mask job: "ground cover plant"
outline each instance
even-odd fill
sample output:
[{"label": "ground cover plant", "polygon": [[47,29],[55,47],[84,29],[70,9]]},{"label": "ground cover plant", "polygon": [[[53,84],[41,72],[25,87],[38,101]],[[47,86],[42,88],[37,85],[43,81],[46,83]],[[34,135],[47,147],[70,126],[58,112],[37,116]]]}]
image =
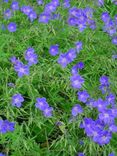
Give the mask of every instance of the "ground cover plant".
[{"label": "ground cover plant", "polygon": [[117,58],[116,50],[117,42],[117,1],[115,0],[57,0],[22,0],[18,1],[6,0],[1,0],[0,3],[0,87],[0,156],[117,156],[117,127],[116,123],[117,113],[116,97],[117,91],[117,74],[116,70],[117,64],[116,60]]}]

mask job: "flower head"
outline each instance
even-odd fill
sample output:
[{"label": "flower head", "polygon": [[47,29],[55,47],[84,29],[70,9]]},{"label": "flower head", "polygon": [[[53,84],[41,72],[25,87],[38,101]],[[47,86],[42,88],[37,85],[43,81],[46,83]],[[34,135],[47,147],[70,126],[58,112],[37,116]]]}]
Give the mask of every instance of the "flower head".
[{"label": "flower head", "polygon": [[42,111],[44,111],[47,107],[48,109],[49,105],[46,100],[46,98],[37,98],[36,101],[35,107],[41,110]]},{"label": "flower head", "polygon": [[109,78],[106,76],[104,75],[100,77],[100,84],[103,85],[108,86],[109,84]]},{"label": "flower head", "polygon": [[34,53],[34,49],[30,47],[30,48],[27,49],[25,53],[25,60],[28,61],[28,65],[30,66],[34,64],[37,64],[38,62],[38,57],[36,53]]},{"label": "flower head", "polygon": [[88,98],[89,98],[89,95],[87,91],[85,90],[83,91],[79,91],[78,93],[78,97],[79,101],[86,103]]},{"label": "flower head", "polygon": [[18,75],[18,77],[23,77],[25,75],[29,75],[29,66],[28,65],[24,65],[22,62],[18,62],[20,63],[15,64],[14,68]]},{"label": "flower head", "polygon": [[28,15],[28,17],[32,23],[37,17],[37,15],[35,11],[31,11]]},{"label": "flower head", "polygon": [[38,19],[39,22],[47,24],[50,20],[51,19],[51,15],[49,13],[43,12],[45,13],[41,13],[39,17],[39,21]]},{"label": "flower head", "polygon": [[16,94],[12,96],[12,105],[18,107],[18,108],[22,106],[22,102],[24,102],[24,99],[22,95],[20,94]]},{"label": "flower head", "polygon": [[10,19],[12,15],[12,11],[10,9],[6,9],[4,12],[4,18],[6,19]]},{"label": "flower head", "polygon": [[43,0],[37,0],[38,5],[43,5],[44,1],[43,3]]},{"label": "flower head", "polygon": [[59,45],[57,44],[55,45],[50,46],[49,52],[52,56],[56,56],[59,52]]},{"label": "flower head", "polygon": [[84,83],[84,78],[83,78],[79,75],[74,75],[70,78],[72,87],[78,89],[82,88],[82,86]]},{"label": "flower head", "polygon": [[73,106],[72,110],[72,114],[73,116],[77,116],[77,115],[82,113],[83,111],[82,107],[80,106],[82,105],[76,104],[77,105]]},{"label": "flower head", "polygon": [[43,112],[43,115],[46,117],[51,117],[52,116],[53,108],[51,107],[47,107],[49,108],[45,108]]},{"label": "flower head", "polygon": [[14,22],[10,22],[12,23],[9,23],[7,27],[9,32],[15,32],[17,28],[16,24]]},{"label": "flower head", "polygon": [[82,43],[83,42],[79,41],[75,43],[77,52],[77,53],[81,52],[79,51],[82,50]]},{"label": "flower head", "polygon": [[7,120],[0,120],[0,133],[4,134],[11,131],[11,132],[15,130],[14,129],[15,123],[13,122],[11,122]]},{"label": "flower head", "polygon": [[13,1],[11,5],[12,10],[19,10],[19,5],[18,1]]}]

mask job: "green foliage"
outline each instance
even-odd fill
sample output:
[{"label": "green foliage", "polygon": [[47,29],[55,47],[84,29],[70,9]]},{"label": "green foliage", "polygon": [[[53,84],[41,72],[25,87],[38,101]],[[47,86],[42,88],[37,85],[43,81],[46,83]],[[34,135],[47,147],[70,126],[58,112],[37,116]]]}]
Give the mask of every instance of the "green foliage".
[{"label": "green foliage", "polygon": [[[95,116],[97,112],[93,111],[82,104],[84,108],[84,114],[78,117],[75,121],[71,122],[69,121],[71,116],[71,109],[73,105],[80,102],[77,99],[76,91],[71,88],[70,83],[70,71],[72,65],[79,61],[83,61],[85,65],[85,69],[80,73],[86,80],[84,87],[88,90],[92,97],[97,98],[102,94],[99,90],[98,92],[99,78],[103,73],[110,77],[112,83],[111,87],[114,93],[117,93],[117,73],[116,71],[117,63],[111,59],[112,53],[117,48],[111,44],[111,40],[107,34],[102,31],[103,24],[100,18],[101,13],[108,10],[112,16],[116,14],[117,7],[109,2],[108,0],[104,8],[98,8],[93,1],[83,0],[82,1],[72,0],[72,6],[83,7],[89,6],[95,8],[95,17],[97,25],[97,29],[93,31],[87,28],[82,34],[77,29],[69,26],[66,21],[67,19],[68,11],[62,8],[58,9],[62,17],[62,21],[52,21],[46,25],[37,22],[37,20],[30,24],[29,20],[22,13],[18,12],[9,20],[0,22],[7,25],[11,21],[15,21],[19,27],[15,33],[10,33],[6,30],[2,31],[0,29],[0,116],[4,116],[11,121],[16,122],[15,131],[12,133],[5,134],[0,136],[0,152],[4,152],[10,156],[73,156],[79,152],[83,152],[88,156],[106,156],[113,151],[117,152],[116,145],[117,147],[117,134],[114,135],[110,144],[102,147],[94,143],[85,135],[83,130],[78,128],[84,116],[87,117]],[[29,77],[18,78],[9,60],[12,55],[20,58],[23,62],[24,51],[31,45],[36,51],[39,57],[39,63],[31,68],[31,72]],[[74,47],[74,43],[79,40],[83,42],[83,49],[75,61],[65,69],[62,69],[57,63],[57,57],[51,57],[48,51],[51,44],[59,44],[61,52],[66,52],[69,48]],[[49,104],[54,107],[55,110],[53,118],[47,119],[44,118],[40,111],[36,110],[34,106],[36,97],[46,97]],[[15,93],[20,93],[24,95],[25,101],[22,108],[18,109],[13,107],[11,104],[11,96]],[[34,6],[38,14],[43,10],[43,6],[37,6],[36,2],[21,0],[19,4],[29,4]],[[2,11],[9,7],[10,3],[6,4],[2,4]],[[10,82],[16,83],[14,88],[12,88],[7,85]],[[64,124],[61,126],[57,126],[55,122],[60,121]],[[80,145],[80,140],[84,141],[84,145]]]}]

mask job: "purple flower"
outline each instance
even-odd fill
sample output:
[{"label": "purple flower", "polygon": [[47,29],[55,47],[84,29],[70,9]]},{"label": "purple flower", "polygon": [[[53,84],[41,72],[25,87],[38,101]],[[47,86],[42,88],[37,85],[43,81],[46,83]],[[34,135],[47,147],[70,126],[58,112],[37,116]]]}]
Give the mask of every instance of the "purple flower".
[{"label": "purple flower", "polygon": [[115,102],[115,100],[116,96],[112,93],[111,93],[106,97],[106,102],[107,100],[108,104],[114,104]]},{"label": "purple flower", "polygon": [[61,15],[59,14],[52,14],[52,20],[57,20],[61,19]]},{"label": "purple flower", "polygon": [[28,15],[28,17],[32,23],[37,17],[37,15],[35,11],[31,11]]},{"label": "purple flower", "polygon": [[82,107],[80,106],[82,105],[76,104],[77,105],[73,106],[72,110],[72,114],[73,116],[77,116],[77,115],[82,113],[83,111]]},{"label": "purple flower", "polygon": [[117,5],[117,1],[116,0],[112,0],[112,3],[113,1],[115,5]]},{"label": "purple flower", "polygon": [[51,19],[51,15],[48,13],[41,13],[39,17],[39,21],[38,19],[39,22],[47,24],[50,20]]},{"label": "purple flower", "polygon": [[56,7],[58,7],[60,4],[59,0],[51,0],[52,5]]},{"label": "purple flower", "polygon": [[43,5],[44,1],[43,3],[43,0],[37,0],[38,5]]},{"label": "purple flower", "polygon": [[49,104],[47,103],[46,98],[37,98],[36,101],[35,107],[41,110],[42,111],[47,110],[45,109],[49,108]]},{"label": "purple flower", "polygon": [[78,155],[76,156],[86,156],[82,153],[78,153]]},{"label": "purple flower", "polygon": [[84,141],[82,140],[80,140],[79,143],[80,145],[84,145]]},{"label": "purple flower", "polygon": [[78,89],[82,88],[82,86],[84,83],[84,79],[79,75],[74,75],[70,78],[72,87]]},{"label": "purple flower", "polygon": [[108,86],[109,84],[109,78],[106,76],[104,75],[100,77],[100,84],[103,85]]},{"label": "purple flower", "polygon": [[1,153],[0,152],[0,156],[5,156],[5,154]]},{"label": "purple flower", "polygon": [[99,88],[100,91],[101,89],[102,94],[109,93],[110,91],[109,85],[100,85]]},{"label": "purple flower", "polygon": [[107,156],[117,156],[113,153],[111,153]]},{"label": "purple flower", "polygon": [[117,59],[117,55],[115,54],[116,55],[112,55],[112,59],[114,60]]},{"label": "purple flower", "polygon": [[3,2],[8,3],[9,0],[3,0]]},{"label": "purple flower", "polygon": [[45,117],[51,117],[52,116],[53,108],[52,107],[48,107],[44,109],[43,114]]},{"label": "purple flower", "polygon": [[116,34],[116,25],[114,21],[110,19],[105,25],[104,30],[106,32],[111,36],[114,36],[112,35]]},{"label": "purple flower", "polygon": [[88,19],[88,21],[87,21],[89,25],[89,27],[93,30],[97,29],[96,28],[96,22],[93,20]]},{"label": "purple flower", "polygon": [[109,143],[111,138],[112,138],[112,134],[109,132],[105,130],[106,131],[102,131],[99,133],[98,134],[95,138],[95,142],[97,142],[100,146],[101,144],[101,146]]},{"label": "purple flower", "polygon": [[109,128],[110,132],[116,133],[117,131],[117,126],[113,124],[108,126],[110,127]]},{"label": "purple flower", "polygon": [[70,0],[64,0],[62,4],[64,8],[70,8]]},{"label": "purple flower", "polygon": [[[35,50],[32,48],[28,48],[25,53],[25,60],[28,61],[28,65],[30,66],[34,64],[37,64],[38,62],[38,58],[37,53],[36,55],[33,51]],[[32,49],[32,50],[31,51],[31,49]]]},{"label": "purple flower", "polygon": [[78,69],[83,69],[84,67],[84,63],[83,62],[79,62],[77,65]]},{"label": "purple flower", "polygon": [[86,29],[87,25],[86,27],[86,24],[80,22],[78,25],[78,28],[80,32],[81,32],[85,31],[83,30]]},{"label": "purple flower", "polygon": [[114,116],[112,112],[113,111],[108,109],[106,110],[105,110],[99,114],[99,119],[105,123],[106,124],[112,124],[114,121]]},{"label": "purple flower", "polygon": [[44,12],[49,13],[55,12],[56,10],[56,6],[52,4],[54,3],[51,2],[47,4],[46,4]]},{"label": "purple flower", "polygon": [[78,69],[77,64],[73,66],[71,70],[71,72],[74,76],[76,74],[77,76],[78,72]]},{"label": "purple flower", "polygon": [[29,75],[29,66],[28,65],[24,65],[21,61],[20,63],[15,64],[14,68],[18,75],[18,77],[23,77],[25,75]]},{"label": "purple flower", "polygon": [[10,58],[11,63],[14,64],[20,63],[20,60],[19,60],[14,56]]},{"label": "purple flower", "polygon": [[103,100],[100,98],[98,100],[93,103],[93,107],[96,107],[97,108],[99,112],[101,112],[105,110],[107,106],[107,102]]},{"label": "purple flower", "polygon": [[35,107],[41,110],[42,111],[44,116],[47,117],[51,117],[52,116],[53,108],[49,106],[49,105],[46,100],[46,98],[37,98],[36,101]]},{"label": "purple flower", "polygon": [[12,23],[9,23],[7,27],[10,33],[11,32],[15,32],[17,28],[16,24],[14,22],[10,22]]},{"label": "purple flower", "polygon": [[21,8],[21,12],[22,12],[26,15],[28,16],[29,15],[32,10],[33,12],[33,8],[30,6],[22,6]]},{"label": "purple flower", "polygon": [[72,16],[78,18],[81,14],[82,16],[82,11],[84,10],[80,9],[79,9],[75,7],[73,7],[69,9],[69,14],[72,18]]},{"label": "purple flower", "polygon": [[71,71],[73,75],[74,74],[77,74],[78,73],[78,69],[83,69],[84,67],[84,63],[82,62],[78,62],[77,64],[73,66]]},{"label": "purple flower", "polygon": [[106,23],[107,22],[110,20],[110,16],[108,12],[103,12],[101,16],[101,19],[104,20],[102,21]]},{"label": "purple flower", "polygon": [[25,54],[28,56],[32,55],[35,51],[34,48],[30,47],[26,50]]},{"label": "purple flower", "polygon": [[73,61],[76,57],[76,50],[72,48],[70,49],[69,49],[67,53],[66,52],[67,58],[69,63]]},{"label": "purple flower", "polygon": [[11,131],[11,132],[14,131],[15,122],[14,124],[14,122],[10,122],[7,120],[0,120],[0,133],[4,134]]},{"label": "purple flower", "polygon": [[94,10],[92,8],[88,7],[87,6],[84,10],[84,14],[85,14],[88,20],[93,18],[93,14]]},{"label": "purple flower", "polygon": [[24,99],[22,95],[20,94],[16,94],[12,96],[12,105],[18,107],[18,108],[21,107],[22,103],[23,101],[24,103]]},{"label": "purple flower", "polygon": [[98,119],[99,120],[95,120],[95,121],[90,118],[85,118],[83,122],[83,128],[84,128],[87,135],[88,136],[92,138],[92,140],[102,146],[102,145],[107,144],[109,143],[112,136],[111,132],[110,132],[106,130],[104,130],[105,126],[105,125],[102,121]]},{"label": "purple flower", "polygon": [[88,100],[86,103],[87,106],[94,107],[94,104],[95,100],[91,98],[89,99]]},{"label": "purple flower", "polygon": [[93,136],[94,134],[95,129],[93,129],[95,124],[94,125],[95,122],[90,118],[85,118],[83,122],[82,128],[84,128],[87,135],[88,136]]},{"label": "purple flower", "polygon": [[19,3],[17,1],[13,1],[15,2],[12,2],[11,6],[12,10],[19,10]]},{"label": "purple flower", "polygon": [[58,57],[58,62],[64,69],[69,63],[69,59],[68,61],[67,53],[63,53],[65,54],[60,54],[59,59]]},{"label": "purple flower", "polygon": [[98,0],[98,4],[99,6],[103,6],[104,4],[104,0]]},{"label": "purple flower", "polygon": [[12,15],[12,13],[10,9],[8,9],[4,11],[4,18],[6,19],[10,19]]},{"label": "purple flower", "polygon": [[68,24],[72,26],[74,26],[78,28],[80,32],[84,31],[85,27],[86,29],[88,25],[93,31],[96,27],[96,24],[94,20],[92,19],[93,17],[93,9],[92,9],[88,7],[84,9],[79,9],[75,7],[71,8],[69,10]]},{"label": "purple flower", "polygon": [[78,95],[79,102],[80,101],[84,103],[86,103],[88,98],[89,98],[89,95],[87,91],[85,90],[83,91],[79,91],[77,95]]},{"label": "purple flower", "polygon": [[112,44],[117,45],[117,36],[114,36],[112,39]]},{"label": "purple flower", "polygon": [[82,49],[82,43],[83,42],[79,41],[75,43],[77,52],[78,54]]},{"label": "purple flower", "polygon": [[52,56],[56,56],[59,52],[59,45],[57,44],[55,45],[50,46],[49,52]]},{"label": "purple flower", "polygon": [[15,84],[11,82],[7,84],[9,87],[15,87]]}]

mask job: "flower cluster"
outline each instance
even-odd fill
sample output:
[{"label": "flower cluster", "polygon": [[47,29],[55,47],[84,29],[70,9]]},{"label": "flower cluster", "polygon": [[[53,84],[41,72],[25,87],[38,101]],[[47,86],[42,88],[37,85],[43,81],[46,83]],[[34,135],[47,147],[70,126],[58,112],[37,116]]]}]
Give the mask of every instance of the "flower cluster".
[{"label": "flower cluster", "polygon": [[45,5],[44,11],[39,15],[39,21],[38,19],[39,22],[47,24],[52,18],[53,20],[52,16],[53,18],[54,13],[59,5],[60,5],[59,0],[51,0],[51,2],[49,2],[49,3]]},{"label": "flower cluster", "polygon": [[28,5],[29,6],[23,6],[20,8],[21,12],[25,14],[32,23],[36,18],[37,20],[37,15],[35,11],[32,7]]},{"label": "flower cluster", "polygon": [[[84,119],[82,128],[84,128],[87,135],[87,136],[92,138],[92,140],[100,145],[108,144],[110,141],[112,137],[112,133],[113,133],[117,132],[117,127],[115,123],[115,119],[117,118],[117,109],[115,103],[115,98],[116,98],[114,94],[110,92],[106,92],[107,95],[104,100],[101,98],[100,98],[97,100],[91,99],[91,102],[90,107],[96,108],[97,109],[99,113],[97,119],[98,120],[94,120],[90,118],[86,118]],[[87,104],[87,100],[89,97],[88,93],[86,91],[80,92],[82,91],[78,92],[78,96],[80,101]],[[104,86],[109,87],[109,81],[108,77],[104,75],[100,79],[100,84],[102,85],[106,85]],[[88,103],[89,105],[89,100]]]},{"label": "flower cluster", "polygon": [[116,26],[117,22],[117,16],[115,15],[114,19],[111,18],[108,12],[103,12],[101,18],[104,23],[103,31],[107,33],[108,33],[108,34],[112,39],[112,44],[113,44],[117,45],[117,34],[116,36],[117,30]]},{"label": "flower cluster", "polygon": [[[10,9],[9,8],[4,11],[3,16],[4,14],[4,19],[10,19],[13,15],[14,11],[20,10],[19,9],[19,2],[15,1],[14,0],[11,4]],[[17,27],[16,23],[12,22],[10,22],[7,26],[8,31],[11,32],[15,32],[17,28]],[[5,1],[3,2],[7,2],[9,1]]]},{"label": "flower cluster", "polygon": [[37,54],[36,54],[34,49],[30,47],[26,50],[25,55],[25,60],[29,63],[27,64],[26,65],[16,58],[15,56],[11,57],[11,59],[10,59],[14,66],[14,69],[17,73],[18,77],[23,77],[25,75],[29,75],[30,66],[34,65],[32,64],[37,64],[38,62],[38,58]]},{"label": "flower cluster", "polygon": [[13,122],[11,122],[7,120],[0,120],[0,133],[3,134],[4,134],[11,131],[12,133],[14,130],[15,123]]},{"label": "flower cluster", "polygon": [[[52,116],[53,108],[49,106],[49,105],[46,100],[46,98],[42,97],[44,98],[37,98],[36,101],[35,107],[42,111],[44,116],[47,117],[51,117]],[[20,94],[14,94],[12,97],[11,104],[12,102],[12,106],[14,106],[18,108],[20,108],[21,107],[23,102],[24,102],[24,99],[22,95]]]},{"label": "flower cluster", "polygon": [[11,4],[11,5],[10,9],[6,9],[4,12],[4,18],[6,19],[10,19],[12,16],[14,11],[19,10],[19,3],[17,1],[13,1]]},{"label": "flower cluster", "polygon": [[35,107],[42,111],[44,116],[47,117],[51,117],[52,116],[53,108],[49,106],[49,105],[46,100],[46,98],[42,97],[44,98],[37,98],[36,101]]},{"label": "flower cluster", "polygon": [[79,9],[75,7],[71,8],[69,10],[68,24],[71,26],[74,26],[79,29],[80,32],[85,31],[83,30],[87,28],[87,26],[91,28],[91,29],[95,29],[96,27],[95,21],[93,19],[93,9],[91,8],[87,8],[81,9],[81,8]]},{"label": "flower cluster", "polygon": [[[75,48],[73,48],[69,49],[66,53],[61,53],[58,59],[58,63],[64,68],[69,64],[74,61],[74,60],[82,49],[82,42],[79,42],[79,41],[75,43]],[[53,51],[56,51],[56,54],[58,54],[58,50],[56,46],[56,50],[54,47],[55,50]],[[79,69],[80,64],[77,66]],[[51,51],[51,55],[54,55],[52,53]],[[54,53],[55,56],[55,52]],[[81,68],[83,68],[82,66]]]}]

